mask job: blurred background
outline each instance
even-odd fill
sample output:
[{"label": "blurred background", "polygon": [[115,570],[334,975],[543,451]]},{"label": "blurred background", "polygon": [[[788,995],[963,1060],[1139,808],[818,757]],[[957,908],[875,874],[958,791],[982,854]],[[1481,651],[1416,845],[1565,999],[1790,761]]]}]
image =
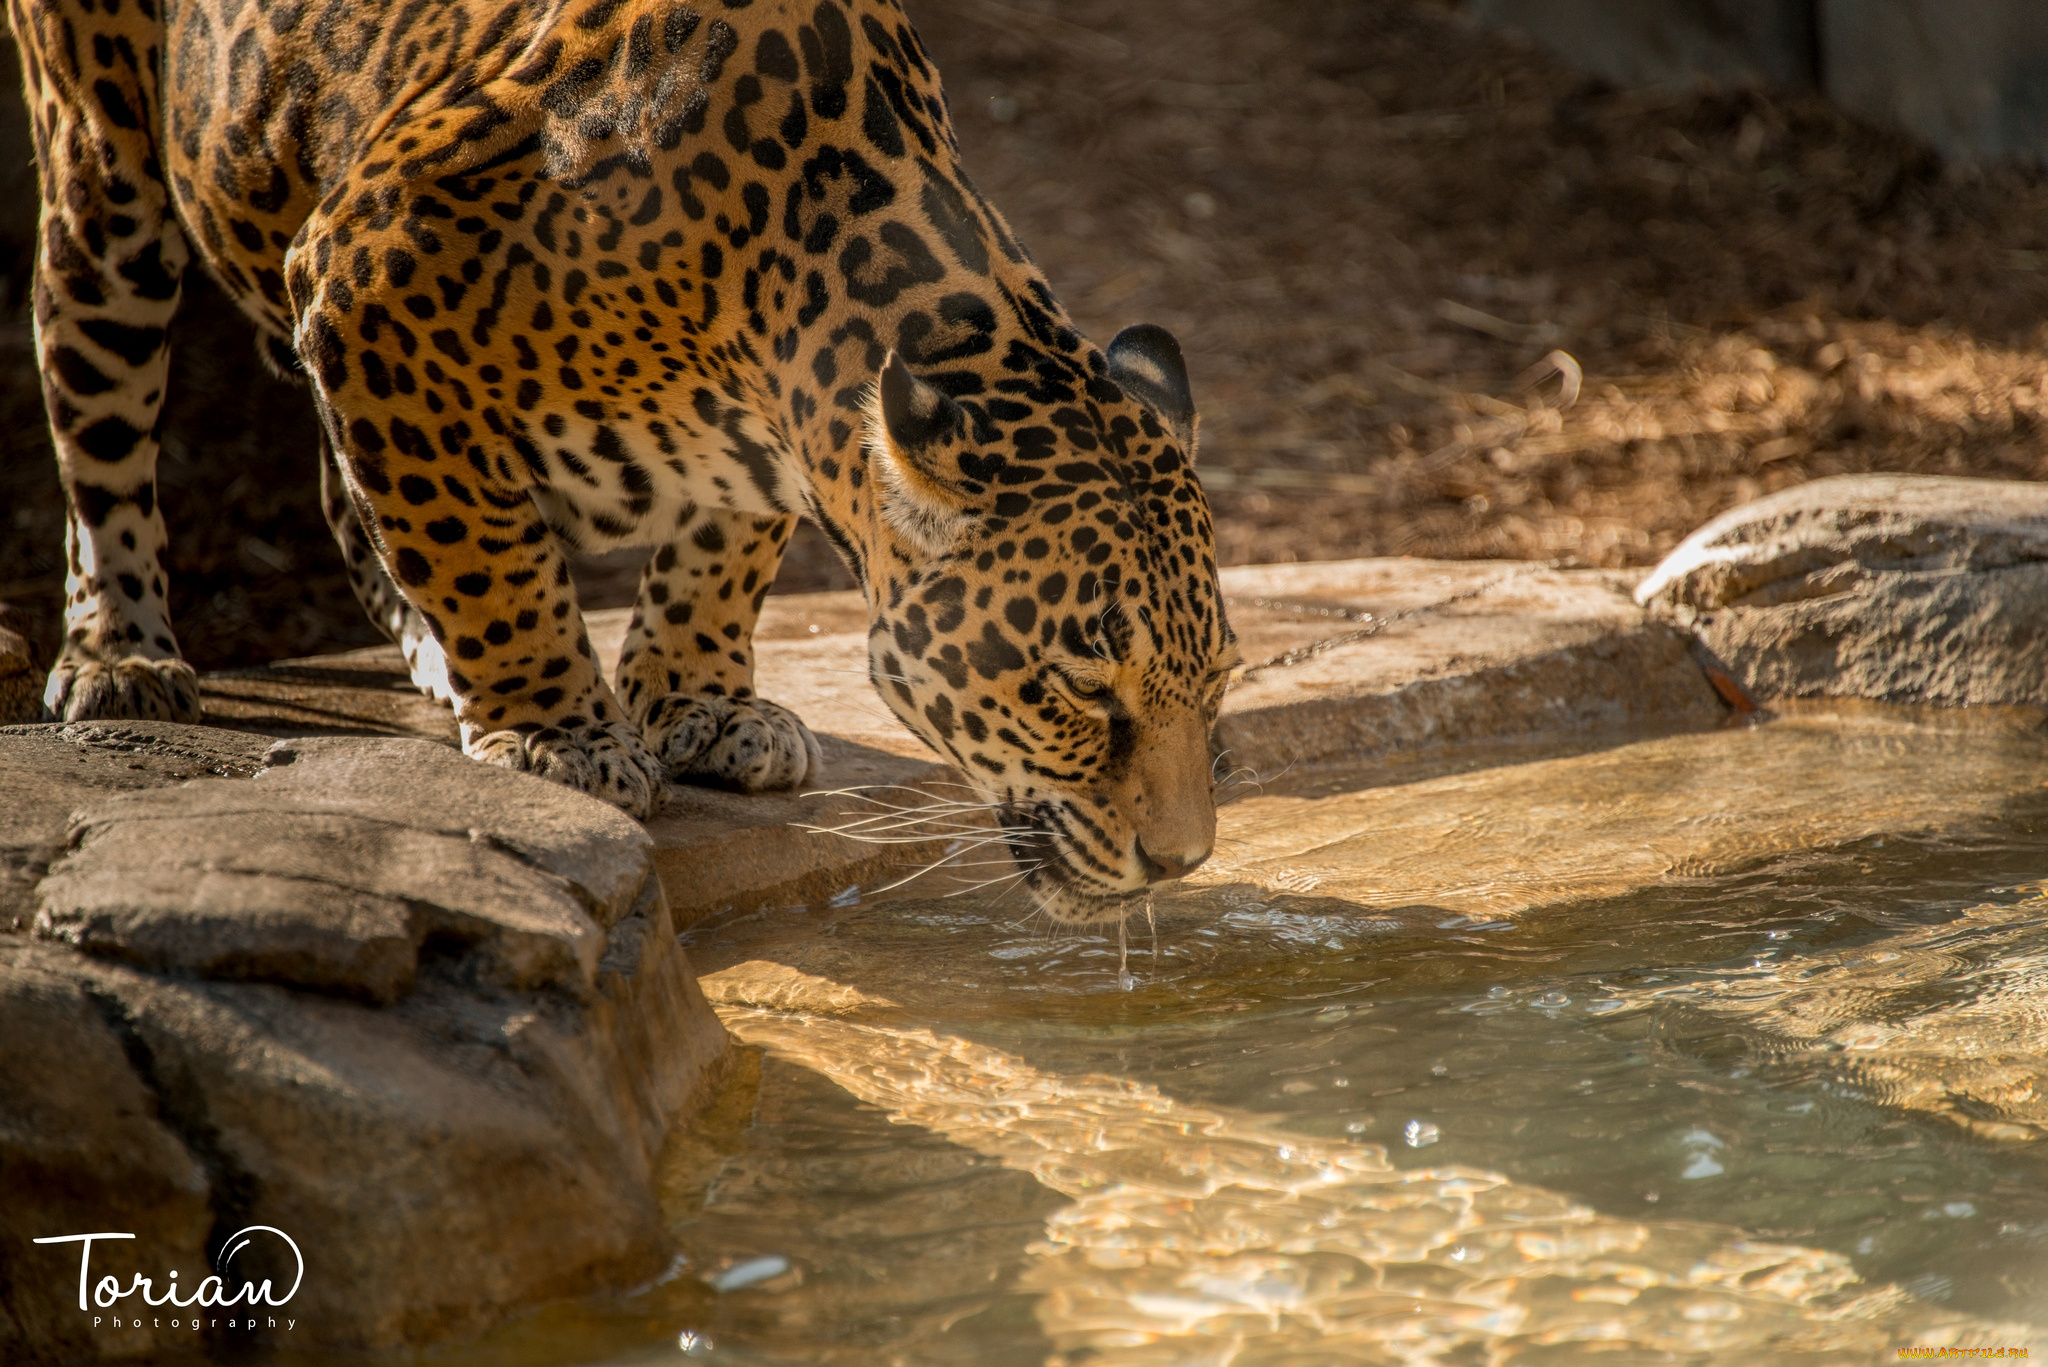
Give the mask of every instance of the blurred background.
[{"label": "blurred background", "polygon": [[[1402,555],[1646,566],[1717,511],[1818,475],[1880,470],[2032,479],[2048,472],[2048,20],[2034,0],[1286,0],[905,0],[944,74],[969,173],[1029,244],[1081,326],[1100,342],[1131,321],[1164,323],[1186,347],[1203,421],[1201,460],[1225,563]],[[178,320],[159,490],[171,526],[174,616],[188,658],[213,670],[373,643],[318,511],[312,416],[304,394],[262,372],[248,330],[195,270]],[[0,598],[23,608],[48,654],[62,606],[62,505],[43,422],[27,318],[35,181],[10,53],[0,121]],[[787,592],[848,584],[819,537],[795,549],[779,587]],[[588,574],[589,601],[629,601],[630,565]]]}]

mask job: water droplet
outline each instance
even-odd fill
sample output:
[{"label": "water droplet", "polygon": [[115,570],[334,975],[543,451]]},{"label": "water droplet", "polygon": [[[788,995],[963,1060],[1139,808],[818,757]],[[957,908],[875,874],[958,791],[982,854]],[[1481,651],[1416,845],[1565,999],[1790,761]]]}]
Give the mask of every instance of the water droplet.
[{"label": "water droplet", "polygon": [[1703,1152],[1694,1155],[1691,1161],[1681,1174],[1681,1178],[1691,1180],[1708,1178],[1724,1174],[1725,1168],[1709,1153]]},{"label": "water droplet", "polygon": [[687,1356],[702,1357],[711,1352],[714,1346],[713,1342],[708,1336],[693,1330],[683,1330],[678,1337],[677,1346]]},{"label": "water droplet", "polygon": [[1418,1119],[1409,1119],[1403,1127],[1403,1139],[1410,1147],[1419,1148],[1431,1145],[1439,1141],[1441,1137],[1440,1128],[1436,1124]]},{"label": "water droplet", "polygon": [[728,1292],[767,1281],[780,1276],[791,1268],[787,1257],[770,1254],[743,1260],[715,1273],[707,1275],[705,1279],[712,1288],[721,1292]]},{"label": "water droplet", "polygon": [[1443,1077],[1448,1075],[1448,1067],[1442,1063],[1432,1064],[1430,1071],[1432,1076],[1437,1077]]},{"label": "water droplet", "polygon": [[1559,1009],[1569,1005],[1571,1000],[1565,993],[1551,990],[1533,999],[1532,1005],[1545,1009]]},{"label": "water droplet", "polygon": [[1370,1126],[1370,1120],[1361,1118],[1350,1121],[1345,1124],[1344,1129],[1347,1134],[1354,1135],[1363,1134]]},{"label": "water droplet", "polygon": [[1338,1088],[1348,1088],[1350,1084],[1349,1078],[1340,1077],[1332,1078],[1332,1086]]}]

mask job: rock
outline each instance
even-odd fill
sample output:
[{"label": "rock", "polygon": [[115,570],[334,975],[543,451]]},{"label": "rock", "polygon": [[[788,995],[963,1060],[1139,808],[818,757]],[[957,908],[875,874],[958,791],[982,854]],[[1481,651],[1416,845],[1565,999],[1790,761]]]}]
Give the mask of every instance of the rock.
[{"label": "rock", "polygon": [[[305,1280],[290,1303],[296,1346],[384,1353],[476,1331],[533,1302],[616,1288],[659,1272],[670,1256],[652,1173],[671,1121],[702,1100],[718,1077],[727,1042],[678,945],[644,830],[601,802],[534,778],[477,764],[432,741],[325,738],[284,742],[156,724],[25,728],[0,732],[0,784],[39,774],[52,795],[0,824],[17,851],[46,848],[68,803],[69,848],[40,880],[38,936],[0,935],[0,1151],[11,1197],[0,1225],[29,1237],[106,1229],[138,1233],[106,1266],[197,1284],[224,1237],[251,1224],[286,1230],[304,1251]],[[0,1287],[0,1356],[11,1363],[249,1343],[246,1332],[140,1329],[115,1343],[76,1308],[77,1246],[14,1242]]]},{"label": "rock", "polygon": [[1602,571],[1560,571],[1526,563],[1458,564],[1372,560],[1239,568],[1223,572],[1231,615],[1248,667],[1231,689],[1215,739],[1233,765],[1265,777],[1318,764],[1380,760],[1433,745],[1618,731],[1626,728],[1697,729],[1718,725],[1727,714],[1688,652],[1684,637],[1631,603],[1627,578]]},{"label": "rock", "polygon": [[39,889],[38,933],[147,968],[218,978],[253,978],[392,1002],[410,989],[422,949],[432,939],[465,947],[468,969],[482,986],[519,990],[556,985],[582,998],[593,992],[606,930],[622,916],[648,875],[651,842],[637,822],[557,785],[537,784],[425,740],[311,738],[274,747],[269,767],[252,780],[215,779],[104,800],[76,814],[72,854],[51,870]]},{"label": "rock", "polygon": [[201,776],[251,775],[261,768],[270,742],[267,738],[174,723],[91,722],[66,725],[31,725],[0,728],[0,848],[0,934],[26,929],[35,912],[35,888],[50,864],[64,851],[72,812],[109,795],[162,786]]},{"label": "rock", "polygon": [[43,668],[33,642],[29,639],[22,613],[0,602],[0,725],[34,722],[42,715]]},{"label": "rock", "polygon": [[1706,653],[1757,698],[1860,697],[1901,703],[2048,705],[2048,509],[2048,485],[1928,476],[1868,475],[1818,480],[1732,510],[1693,533],[1637,587],[1637,600],[1689,629]]},{"label": "rock", "polygon": [[5,1172],[9,1199],[0,1203],[0,1235],[9,1254],[9,1272],[0,1289],[0,1361],[84,1360],[147,1348],[151,1340],[141,1332],[94,1325],[78,1307],[79,1245],[35,1246],[33,1239],[103,1231],[133,1232],[135,1240],[96,1242],[91,1252],[94,1275],[115,1275],[126,1285],[137,1272],[156,1277],[165,1266],[201,1267],[212,1219],[207,1173],[179,1136],[157,1118],[157,1102],[135,1072],[119,1035],[75,971],[76,955],[12,938],[0,941],[0,1172]]}]

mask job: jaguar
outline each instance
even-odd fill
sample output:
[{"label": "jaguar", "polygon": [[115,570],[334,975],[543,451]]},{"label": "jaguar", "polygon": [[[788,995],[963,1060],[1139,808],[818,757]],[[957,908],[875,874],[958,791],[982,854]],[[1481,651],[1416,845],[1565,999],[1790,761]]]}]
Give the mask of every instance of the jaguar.
[{"label": "jaguar", "polygon": [[[41,177],[34,335],[68,515],[66,632],[43,698],[55,718],[200,719],[199,690],[169,621],[155,473],[171,323],[194,255],[255,323],[267,364],[305,381],[319,417],[322,502],[363,608],[403,650],[414,684],[452,704],[467,755],[588,791],[643,819],[681,782],[758,792],[817,782],[822,750],[801,718],[755,691],[752,631],[799,516],[821,527],[865,594],[870,676],[893,713],[968,777],[1046,912],[1061,922],[1119,919],[1148,884],[1185,874],[1210,854],[1216,829],[1210,732],[1237,655],[1217,579],[1210,512],[1194,472],[1198,422],[1181,349],[1164,329],[1137,324],[1099,348],[1081,334],[1014,233],[966,177],[937,70],[899,4],[887,0],[10,0]],[[577,608],[568,555],[631,546],[652,549],[615,677],[603,678]]]}]

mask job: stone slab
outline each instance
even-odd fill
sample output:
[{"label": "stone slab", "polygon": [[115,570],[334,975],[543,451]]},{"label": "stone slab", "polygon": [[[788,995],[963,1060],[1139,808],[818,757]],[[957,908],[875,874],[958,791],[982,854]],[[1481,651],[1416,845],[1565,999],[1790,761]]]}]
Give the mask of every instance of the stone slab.
[{"label": "stone slab", "polygon": [[1518,562],[1365,561],[1225,570],[1224,583],[1249,668],[1229,696],[1217,736],[1234,764],[1264,776],[1326,764],[1354,764],[1433,745],[1643,728],[1696,729],[1718,725],[1728,712],[1677,633],[1648,617],[1630,599],[1633,576],[1599,571],[1561,571]]},{"label": "stone slab", "polygon": [[[1264,778],[1325,764],[1351,764],[1431,745],[1622,728],[1695,729],[1718,724],[1727,713],[1678,633],[1630,602],[1631,575],[1559,570],[1518,562],[1446,562],[1391,558],[1225,569],[1221,578],[1248,671],[1228,699],[1218,736],[1240,774]],[[822,737],[827,766],[804,793],[750,797],[690,789],[649,825],[656,862],[680,925],[769,906],[815,905],[867,895],[942,857],[947,841],[877,848],[809,830],[914,794],[960,797],[961,775],[942,763],[887,710],[867,677],[864,603],[856,592],[771,596],[757,629],[757,686],[763,695],[796,709]],[[383,647],[207,678],[203,686],[209,718],[279,736],[320,730],[456,740],[449,713],[412,691],[396,648]],[[629,627],[630,608],[587,613],[592,647],[609,673]]]},{"label": "stone slab", "polygon": [[309,738],[273,745],[253,779],[208,779],[101,800],[72,814],[69,853],[41,880],[36,931],[92,953],[160,971],[263,980],[389,1002],[406,995],[428,941],[462,945],[478,984],[517,990],[555,986],[585,998],[593,991],[606,930],[625,913],[649,875],[649,840],[643,828],[602,802],[504,770],[473,765],[449,748],[422,740]]},{"label": "stone slab", "polygon": [[202,776],[251,775],[262,767],[269,739],[220,728],[163,723],[94,722],[63,726],[0,726],[0,810],[0,933],[25,930],[35,915],[35,887],[66,846],[72,812],[111,795],[147,789]]},{"label": "stone slab", "polygon": [[[193,1165],[201,1169],[199,1236],[221,1216],[287,1231],[306,1247],[309,1271],[291,1306],[307,1347],[384,1351],[473,1333],[525,1305],[629,1285],[658,1273],[669,1258],[651,1172],[669,1121],[708,1087],[726,1047],[723,1033],[703,1001],[657,896],[591,1005],[542,994],[477,994],[458,971],[435,976],[393,1007],[379,1007],[267,985],[163,977],[45,943],[0,939],[0,985],[41,972],[87,996],[120,1038],[121,1051],[70,1052],[80,1086],[118,1099],[125,1087],[175,1135],[166,1157],[127,1190],[97,1156],[125,1136],[96,1114],[47,1143],[51,1185],[10,1199],[8,1221],[62,1229],[66,1198],[93,1208],[92,1230]],[[41,1288],[75,1286],[76,1256],[63,1248],[11,1256],[11,1300],[68,1325],[76,1305],[40,1305]],[[179,1265],[189,1285],[203,1275],[204,1255],[190,1231],[148,1251],[153,1271]],[[191,1345],[167,1327],[128,1351]],[[152,1151],[135,1149],[128,1162],[139,1167]]]},{"label": "stone slab", "polygon": [[[1236,769],[1263,778],[1325,763],[1356,763],[1427,745],[1622,727],[1695,728],[1717,724],[1726,713],[1676,631],[1653,620],[1629,600],[1630,576],[1596,571],[1557,571],[1520,562],[1430,562],[1402,558],[1226,569],[1223,584],[1249,671],[1229,699],[1218,735]],[[650,825],[657,863],[682,925],[765,906],[823,903],[873,892],[944,855],[945,841],[883,849],[805,831],[869,809],[850,790],[863,789],[885,801],[916,792],[957,797],[960,775],[942,764],[886,710],[866,676],[865,610],[857,593],[771,597],[759,625],[758,682],[762,694],[793,707],[824,736],[826,772],[805,794],[748,798],[709,790],[689,790]],[[207,705],[244,724],[281,734],[336,718],[340,725],[455,740],[447,712],[412,693],[395,648],[381,648],[206,680]],[[630,609],[589,613],[592,646],[609,670],[627,631]]]},{"label": "stone slab", "polygon": [[123,1039],[73,970],[75,956],[0,935],[0,1142],[0,1165],[10,1197],[0,1203],[0,1236],[9,1252],[9,1285],[0,1298],[0,1361],[82,1361],[139,1354],[152,1342],[144,1332],[95,1327],[77,1308],[79,1247],[37,1248],[34,1238],[113,1230],[135,1234],[135,1240],[95,1243],[93,1269],[128,1284],[136,1273],[160,1278],[164,1266],[202,1267],[212,1217],[208,1173],[180,1136],[160,1118],[155,1098],[131,1066]]},{"label": "stone slab", "polygon": [[1757,698],[1859,697],[1905,704],[2048,706],[2048,500],[2048,488],[2036,483],[1906,475],[1866,475],[1816,480],[1731,510],[1687,537],[1637,588],[1637,598],[1693,634],[1702,649]]}]

